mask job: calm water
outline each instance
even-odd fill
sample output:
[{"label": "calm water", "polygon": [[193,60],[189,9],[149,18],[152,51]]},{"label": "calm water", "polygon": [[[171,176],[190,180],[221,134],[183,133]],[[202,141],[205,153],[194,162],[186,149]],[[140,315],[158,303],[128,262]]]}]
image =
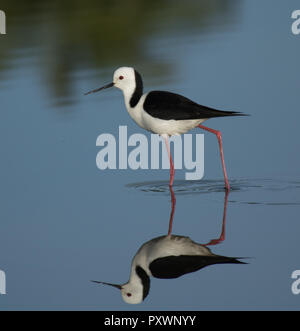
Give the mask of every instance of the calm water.
[{"label": "calm water", "polygon": [[[139,310],[164,309],[194,310],[215,309],[300,309],[300,296],[292,294],[292,272],[300,268],[299,238],[300,230],[300,211],[299,74],[300,37],[291,33],[291,12],[300,7],[298,1],[251,0],[239,1],[142,1],[114,2],[86,0],[83,5],[70,1],[28,1],[21,5],[20,1],[2,0],[0,8],[7,13],[7,35],[0,35],[0,138],[1,150],[0,269],[6,272],[7,294],[0,296],[0,309],[135,309]],[[225,240],[209,248],[216,254],[248,258],[245,265],[229,264],[214,265],[173,280],[151,279],[150,293],[141,305],[130,306],[123,302],[118,290],[91,283],[91,279],[124,284],[129,278],[131,260],[142,243],[168,233],[171,203],[168,181],[168,170],[98,170],[95,161],[98,150],[96,139],[102,133],[118,134],[119,125],[128,125],[128,134],[144,133],[126,113],[121,92],[112,89],[85,98],[84,92],[110,82],[113,70],[122,65],[132,65],[142,73],[146,89],[164,89],[183,94],[203,104],[223,109],[242,111],[252,116],[243,118],[213,119],[205,124],[222,131],[226,163],[232,186],[226,210]],[[197,182],[184,181],[185,170],[176,171],[174,190],[177,200],[172,234],[187,236],[203,245],[221,236],[225,196],[216,138],[205,133],[205,177]]]}]

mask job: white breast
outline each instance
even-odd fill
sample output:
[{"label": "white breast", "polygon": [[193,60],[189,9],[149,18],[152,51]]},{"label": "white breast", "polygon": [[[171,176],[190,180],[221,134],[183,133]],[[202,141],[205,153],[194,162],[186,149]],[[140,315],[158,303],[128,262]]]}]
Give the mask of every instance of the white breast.
[{"label": "white breast", "polygon": [[149,274],[151,273],[148,267],[151,262],[158,258],[169,256],[188,255],[210,256],[214,255],[208,248],[193,241],[188,237],[172,235],[170,236],[164,236],[153,239],[143,245],[139,250],[135,256],[133,260],[133,265],[138,265],[142,266],[145,271]]},{"label": "white breast", "polygon": [[140,99],[138,103],[134,108],[130,107],[129,100],[125,97],[125,102],[127,110],[129,114],[138,125],[144,129],[156,134],[168,134],[169,136],[183,134],[189,131],[205,121],[205,119],[189,120],[164,120],[157,118],[155,118],[148,114],[143,108],[143,104],[146,97],[148,93],[145,93]]},{"label": "white breast", "polygon": [[147,94],[144,94],[140,99],[137,105],[133,108],[130,106],[129,101],[131,100],[127,100],[126,95],[125,98],[125,104],[128,112],[132,119],[141,127],[147,130],[149,129],[145,126],[143,117],[143,113],[145,113],[145,111],[143,109],[143,103],[145,99]]}]

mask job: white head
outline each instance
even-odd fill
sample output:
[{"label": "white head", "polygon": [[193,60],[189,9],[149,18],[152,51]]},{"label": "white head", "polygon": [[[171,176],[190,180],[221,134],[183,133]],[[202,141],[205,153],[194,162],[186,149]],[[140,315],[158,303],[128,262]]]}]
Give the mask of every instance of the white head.
[{"label": "white head", "polygon": [[120,68],[119,68],[114,72],[113,79],[114,86],[124,91],[128,89],[135,89],[136,83],[135,75],[135,71],[134,68],[130,67],[122,67]]},{"label": "white head", "polygon": [[113,82],[95,90],[93,90],[87,93],[86,94],[94,93],[110,87],[116,87],[120,89],[124,92],[133,93],[137,88],[139,93],[142,93],[143,89],[143,87],[142,80],[140,75],[134,68],[130,67],[119,67],[114,73],[113,78]]}]

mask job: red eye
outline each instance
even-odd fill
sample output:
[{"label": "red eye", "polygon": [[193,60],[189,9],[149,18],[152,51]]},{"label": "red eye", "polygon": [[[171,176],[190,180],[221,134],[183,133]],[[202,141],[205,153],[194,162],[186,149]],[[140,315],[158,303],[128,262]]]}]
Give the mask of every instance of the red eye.
[{"label": "red eye", "polygon": [[122,80],[124,79],[124,76],[119,76],[119,79]]},{"label": "red eye", "polygon": [[132,294],[131,293],[127,293],[127,296],[130,297],[131,297]]}]

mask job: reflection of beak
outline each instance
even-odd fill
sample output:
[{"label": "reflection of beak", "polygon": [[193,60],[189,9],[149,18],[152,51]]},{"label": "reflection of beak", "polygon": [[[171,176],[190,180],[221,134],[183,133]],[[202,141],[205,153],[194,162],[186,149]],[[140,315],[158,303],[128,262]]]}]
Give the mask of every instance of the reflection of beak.
[{"label": "reflection of beak", "polygon": [[114,85],[113,81],[112,83],[110,83],[100,88],[90,91],[84,94],[86,95],[97,92],[101,91],[101,90],[109,88],[114,86]]},{"label": "reflection of beak", "polygon": [[122,286],[117,284],[113,284],[104,282],[96,281],[91,281],[98,284],[102,284],[111,286],[119,289],[120,291],[122,288]]}]

